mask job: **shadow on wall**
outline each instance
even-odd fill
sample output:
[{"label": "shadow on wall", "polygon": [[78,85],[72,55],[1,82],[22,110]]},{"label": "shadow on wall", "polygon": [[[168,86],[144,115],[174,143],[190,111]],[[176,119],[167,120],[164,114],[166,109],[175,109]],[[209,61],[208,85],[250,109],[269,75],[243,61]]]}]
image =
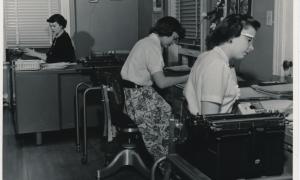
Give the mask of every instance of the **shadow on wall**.
[{"label": "shadow on wall", "polygon": [[76,51],[76,55],[77,59],[79,59],[83,57],[87,57],[89,56],[93,46],[94,46],[95,42],[94,38],[87,32],[83,31],[82,31],[75,33],[73,37],[72,38],[74,42]]}]

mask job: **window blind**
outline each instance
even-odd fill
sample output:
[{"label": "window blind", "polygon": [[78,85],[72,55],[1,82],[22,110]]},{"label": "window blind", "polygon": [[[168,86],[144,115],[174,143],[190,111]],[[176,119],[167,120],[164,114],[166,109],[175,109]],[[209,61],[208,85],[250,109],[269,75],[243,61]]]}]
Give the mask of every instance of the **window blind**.
[{"label": "window blind", "polygon": [[51,43],[51,35],[48,24],[46,21],[51,15],[60,12],[60,6],[59,0],[4,0],[4,10],[6,42],[7,47],[15,47],[19,46],[30,47],[48,47]]},{"label": "window blind", "polygon": [[200,0],[176,0],[176,15],[177,19],[181,22],[182,26],[185,28],[186,32],[185,38],[179,43],[182,44],[197,46],[200,46],[200,35],[201,37],[200,30],[200,22],[201,18],[200,13]]}]

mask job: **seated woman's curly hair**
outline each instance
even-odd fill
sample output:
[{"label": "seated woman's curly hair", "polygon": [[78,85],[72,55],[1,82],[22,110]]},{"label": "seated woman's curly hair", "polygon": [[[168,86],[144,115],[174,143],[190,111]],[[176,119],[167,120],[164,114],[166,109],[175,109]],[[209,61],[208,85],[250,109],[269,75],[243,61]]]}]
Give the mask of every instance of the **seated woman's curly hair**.
[{"label": "seated woman's curly hair", "polygon": [[226,42],[235,37],[236,37],[240,36],[242,29],[247,29],[248,27],[252,27],[256,30],[260,28],[260,22],[254,19],[252,16],[244,14],[245,15],[239,14],[231,14],[221,21],[216,27],[206,38],[206,44],[207,50],[213,49],[214,47]]},{"label": "seated woman's curly hair", "polygon": [[151,28],[150,33],[155,33],[159,35],[160,36],[170,36],[174,33],[172,32],[176,32],[180,38],[183,38],[185,35],[185,29],[184,29],[176,18],[170,16],[166,16],[158,20],[154,26],[154,27]]},{"label": "seated woman's curly hair", "polygon": [[64,28],[65,28],[67,24],[67,20],[61,15],[59,14],[55,14],[53,15],[47,19],[48,24],[49,23],[53,23],[56,22]]}]

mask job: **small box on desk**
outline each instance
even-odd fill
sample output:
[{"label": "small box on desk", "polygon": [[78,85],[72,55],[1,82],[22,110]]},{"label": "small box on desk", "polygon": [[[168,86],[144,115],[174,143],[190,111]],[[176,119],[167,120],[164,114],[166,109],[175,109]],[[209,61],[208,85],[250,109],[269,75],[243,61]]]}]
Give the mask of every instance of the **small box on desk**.
[{"label": "small box on desk", "polygon": [[285,125],[283,116],[278,113],[265,113],[263,114],[241,115],[234,115],[230,114],[222,115],[195,116],[189,120],[190,124],[188,128],[189,136],[184,148],[179,149],[179,153],[200,170],[211,178],[217,180],[228,180],[242,178],[250,178],[264,176],[282,175],[285,158],[284,155],[284,133]]}]

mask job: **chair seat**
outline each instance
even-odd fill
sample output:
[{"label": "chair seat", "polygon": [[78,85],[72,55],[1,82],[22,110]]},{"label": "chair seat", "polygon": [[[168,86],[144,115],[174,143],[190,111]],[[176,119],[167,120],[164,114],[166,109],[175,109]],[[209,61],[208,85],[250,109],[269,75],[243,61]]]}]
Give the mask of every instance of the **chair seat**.
[{"label": "chair seat", "polygon": [[123,113],[115,113],[111,115],[112,119],[112,124],[113,124],[117,127],[123,129],[138,129],[137,125],[135,123],[129,116]]}]

